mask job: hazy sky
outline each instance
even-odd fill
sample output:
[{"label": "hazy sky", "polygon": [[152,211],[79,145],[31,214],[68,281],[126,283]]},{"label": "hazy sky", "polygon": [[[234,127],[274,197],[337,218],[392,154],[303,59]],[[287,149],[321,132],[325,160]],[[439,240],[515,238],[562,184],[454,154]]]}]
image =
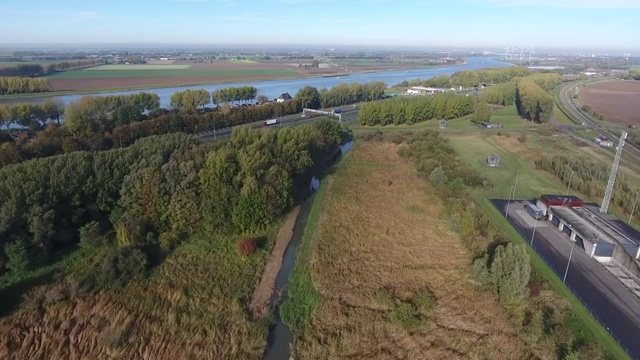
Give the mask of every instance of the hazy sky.
[{"label": "hazy sky", "polygon": [[372,45],[490,47],[501,47],[507,45],[533,45],[537,48],[600,49],[640,50],[640,0],[0,0],[0,44],[213,44],[283,44]]}]

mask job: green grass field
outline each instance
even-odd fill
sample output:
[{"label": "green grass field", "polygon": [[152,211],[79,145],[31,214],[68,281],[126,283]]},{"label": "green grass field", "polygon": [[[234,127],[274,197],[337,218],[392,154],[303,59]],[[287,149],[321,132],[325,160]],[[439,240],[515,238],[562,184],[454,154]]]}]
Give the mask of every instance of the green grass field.
[{"label": "green grass field", "polygon": [[251,60],[243,59],[245,60],[229,60],[229,62],[239,64],[257,64],[258,62]]},{"label": "green grass field", "polygon": [[192,66],[188,64],[164,64],[160,65],[148,64],[111,64],[107,65],[101,65],[94,67],[86,68],[81,71],[121,71],[125,70],[127,71],[150,70],[171,70],[188,69]]},{"label": "green grass field", "polygon": [[[125,78],[136,77],[140,78],[183,77],[217,77],[224,78],[262,76],[284,77],[297,75],[296,71],[285,69],[240,69],[236,70],[222,69],[205,69],[201,70],[189,69],[148,70],[141,69],[127,70],[111,70],[107,71],[99,70],[93,70],[93,68],[84,70],[61,72],[57,73],[49,77],[51,79],[85,79],[108,78]],[[169,65],[160,65],[164,67]],[[174,65],[178,67],[183,65]]]}]

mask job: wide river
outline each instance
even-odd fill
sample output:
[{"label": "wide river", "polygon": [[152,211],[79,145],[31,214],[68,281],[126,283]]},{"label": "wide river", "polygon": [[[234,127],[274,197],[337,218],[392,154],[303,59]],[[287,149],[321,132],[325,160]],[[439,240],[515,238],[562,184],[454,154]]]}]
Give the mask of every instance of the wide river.
[{"label": "wide river", "polygon": [[[351,74],[347,76],[333,77],[319,77],[284,80],[275,80],[204,85],[160,88],[152,88],[141,90],[120,91],[112,92],[97,92],[89,95],[122,95],[136,93],[143,91],[159,94],[161,107],[170,107],[170,97],[173,93],[190,89],[205,89],[210,92],[217,89],[240,86],[253,86],[257,88],[259,95],[265,95],[270,99],[276,98],[285,91],[294,96],[297,91],[305,86],[310,86],[318,88],[330,88],[338,84],[355,82],[364,83],[379,81],[385,82],[389,86],[396,84],[405,80],[410,80],[418,78],[424,79],[440,75],[449,75],[461,70],[472,70],[476,69],[511,66],[511,64],[481,57],[466,58],[467,64],[454,66],[438,67],[423,69],[386,71],[380,72]],[[80,95],[68,95],[58,97],[66,103],[90,94],[82,94]],[[23,102],[38,103],[42,102],[47,98],[26,98],[18,100],[14,100],[10,102]]]}]

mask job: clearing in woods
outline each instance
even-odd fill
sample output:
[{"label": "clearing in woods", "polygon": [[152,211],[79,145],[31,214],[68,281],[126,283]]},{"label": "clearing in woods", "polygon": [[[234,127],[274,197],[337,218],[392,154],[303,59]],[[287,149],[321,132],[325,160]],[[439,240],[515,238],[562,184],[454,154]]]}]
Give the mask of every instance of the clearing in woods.
[{"label": "clearing in woods", "polygon": [[442,213],[443,207],[425,180],[418,177],[412,163],[397,155],[397,144],[365,141],[356,145],[338,167],[337,172],[325,179],[326,197],[322,200],[323,208],[312,243],[311,278],[321,297],[307,324],[294,341],[293,354],[296,359],[339,358],[394,359],[526,358],[526,345],[517,336],[503,309],[493,294],[477,290],[467,276],[469,253],[457,235],[451,231]]}]

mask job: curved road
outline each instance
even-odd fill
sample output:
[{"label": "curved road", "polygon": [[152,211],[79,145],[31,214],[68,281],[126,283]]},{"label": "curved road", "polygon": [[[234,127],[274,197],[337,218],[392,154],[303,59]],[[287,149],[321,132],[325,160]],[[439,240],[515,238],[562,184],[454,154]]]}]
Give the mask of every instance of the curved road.
[{"label": "curved road", "polygon": [[[570,94],[570,90],[576,86],[576,83],[570,83],[561,88],[559,96],[563,106],[570,114],[575,119],[591,127],[599,136],[607,138],[611,140],[616,140],[620,137],[612,133],[607,129],[602,127],[597,123],[582,113],[580,109],[578,109],[572,100]],[[635,158],[640,161],[640,150],[635,146],[626,142],[625,145],[624,150]]]}]

